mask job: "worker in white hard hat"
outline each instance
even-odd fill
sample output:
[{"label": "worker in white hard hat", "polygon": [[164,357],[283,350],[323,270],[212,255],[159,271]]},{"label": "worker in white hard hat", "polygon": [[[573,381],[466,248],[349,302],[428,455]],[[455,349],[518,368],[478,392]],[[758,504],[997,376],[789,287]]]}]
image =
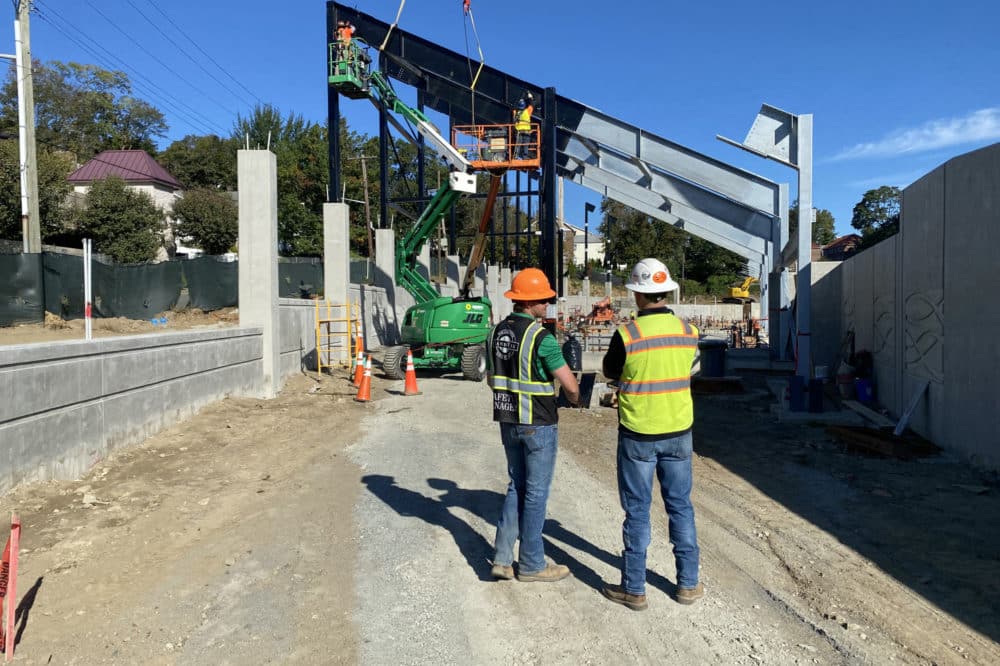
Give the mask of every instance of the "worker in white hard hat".
[{"label": "worker in white hard hat", "polygon": [[634,610],[646,610],[646,553],[650,540],[650,510],[654,473],[658,477],[669,520],[669,537],[673,545],[677,574],[676,602],[692,604],[704,595],[704,586],[699,581],[699,555],[693,506],[691,502],[693,404],[690,391],[690,375],[698,340],[698,330],[666,307],[667,294],[680,286],[671,279],[668,268],[654,257],[637,262],[625,287],[633,292],[638,316],[619,327],[613,336],[603,362],[604,375],[619,382],[618,404],[619,422],[617,461],[620,500],[625,513],[623,528],[624,554],[620,584],[606,584],[601,591],[605,597]]}]

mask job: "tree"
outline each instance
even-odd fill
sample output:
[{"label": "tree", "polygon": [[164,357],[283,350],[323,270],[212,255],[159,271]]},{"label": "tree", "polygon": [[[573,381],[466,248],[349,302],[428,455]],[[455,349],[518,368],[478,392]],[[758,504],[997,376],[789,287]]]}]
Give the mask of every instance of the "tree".
[{"label": "tree", "polygon": [[208,255],[218,255],[229,251],[236,242],[238,234],[238,204],[228,195],[206,187],[186,191],[183,198],[174,203],[173,214],[179,223],[178,234],[189,238]]},{"label": "tree", "polygon": [[214,135],[197,136],[189,135],[173,143],[157,157],[159,163],[188,189],[203,188],[225,191],[234,191],[237,186],[237,157],[238,143],[234,138],[224,139]]},{"label": "tree", "polygon": [[82,236],[93,239],[97,251],[106,254],[121,263],[133,263],[152,260],[162,243],[160,233],[164,226],[164,214],[146,193],[127,188],[123,179],[116,177],[110,177],[92,184],[85,198],[84,207],[78,214],[77,226]]},{"label": "tree", "polygon": [[[833,214],[827,209],[814,209],[815,220],[812,229],[812,242],[822,246],[829,245],[836,237],[834,229],[835,221]],[[790,239],[796,239],[798,228],[798,199],[792,203],[789,212],[789,235]]]},{"label": "tree", "polygon": [[[76,166],[71,156],[66,153],[39,149],[38,156],[39,208],[42,234],[43,239],[48,240],[64,232],[65,212],[65,200],[72,187],[66,178]],[[18,142],[14,140],[2,140],[0,144],[0,238],[11,239],[20,239],[22,235],[20,192],[20,168]]]},{"label": "tree", "polygon": [[280,111],[271,105],[258,105],[248,117],[237,116],[232,137],[240,146],[247,142],[253,147],[269,147],[277,155],[279,240],[285,254],[293,256],[320,256],[323,249],[322,218],[322,205],[326,202],[328,173],[327,127],[304,120],[302,116],[292,113],[283,118]]},{"label": "tree", "polygon": [[[45,65],[35,60],[33,67],[36,126],[36,140],[44,147],[71,152],[79,162],[84,162],[103,150],[134,148],[156,153],[155,139],[166,136],[167,125],[162,113],[150,104],[133,96],[130,80],[124,72],[106,70],[93,65],[53,61]],[[0,130],[16,134],[18,122],[15,68],[11,67],[7,80],[0,93]]]},{"label": "tree", "polygon": [[852,226],[862,232],[862,248],[867,248],[897,233],[899,229],[900,217],[901,192],[898,187],[890,186],[881,187],[867,191],[853,209]]}]

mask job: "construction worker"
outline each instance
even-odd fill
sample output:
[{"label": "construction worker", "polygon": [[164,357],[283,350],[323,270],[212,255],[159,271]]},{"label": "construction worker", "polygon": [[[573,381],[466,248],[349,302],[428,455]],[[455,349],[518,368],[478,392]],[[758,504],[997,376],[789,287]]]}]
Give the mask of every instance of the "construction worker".
[{"label": "construction worker", "polygon": [[534,140],[532,128],[532,118],[534,110],[533,103],[533,96],[529,91],[518,101],[517,108],[513,111],[514,119],[514,126],[516,133],[515,143],[517,148],[516,153],[516,159],[534,159]]},{"label": "construction worker", "polygon": [[353,25],[348,20],[337,20],[336,39],[338,53],[337,58],[338,62],[343,62],[349,60],[350,52],[350,45],[355,29]]},{"label": "construction worker", "polygon": [[497,526],[492,574],[495,579],[514,579],[514,543],[520,537],[518,580],[525,582],[549,582],[561,580],[570,574],[566,565],[546,564],[542,536],[547,501],[555,464],[557,445],[557,424],[556,393],[553,378],[559,379],[569,403],[578,404],[579,388],[555,338],[537,320],[544,315],[549,301],[556,296],[543,272],[536,268],[527,268],[517,274],[505,296],[514,302],[514,312],[491,330],[487,340],[488,379],[493,392],[493,419],[499,422],[501,438],[506,454],[509,484]]},{"label": "construction worker", "polygon": [[638,312],[637,318],[620,326],[612,337],[603,362],[604,375],[619,382],[618,400],[619,424],[617,458],[617,471],[620,500],[625,513],[623,528],[624,554],[620,585],[606,584],[602,590],[604,596],[633,610],[645,610],[646,553],[650,538],[650,509],[654,471],[659,481],[669,520],[669,537],[673,545],[677,574],[676,601],[689,605],[704,595],[704,586],[699,581],[699,560],[694,511],[691,501],[693,404],[690,392],[690,374],[698,340],[698,330],[666,307],[668,293],[679,288],[664,264],[655,258],[646,258],[636,264],[625,287],[633,292]]}]

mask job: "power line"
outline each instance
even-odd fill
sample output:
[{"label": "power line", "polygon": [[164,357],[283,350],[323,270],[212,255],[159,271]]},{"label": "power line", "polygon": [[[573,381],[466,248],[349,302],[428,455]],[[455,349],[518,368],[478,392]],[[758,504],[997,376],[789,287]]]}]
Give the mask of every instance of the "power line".
[{"label": "power line", "polygon": [[[45,7],[46,13],[38,12],[40,18],[101,63],[109,64],[113,68],[120,67],[133,73],[135,79],[131,84],[139,91],[173,109],[193,129],[200,132],[206,131],[211,134],[217,133],[225,135],[226,131],[195,109],[165,91],[161,92],[153,81],[109,51],[94,39],[72,24],[53,9]],[[49,13],[105,53],[107,57],[103,56],[92,47],[78,39],[49,17]],[[148,82],[145,86],[142,81]]]},{"label": "power line", "polygon": [[211,96],[208,93],[186,80],[179,74],[168,64],[145,48],[142,44],[98,8],[89,0],[85,0],[86,4],[144,53],[159,64],[176,77],[183,81],[199,94],[224,110],[231,113],[232,109],[227,107]]},{"label": "power line", "polygon": [[255,99],[259,103],[263,105],[264,103],[259,97],[237,79],[208,53],[196,42],[156,4],[151,0],[147,0],[147,3],[155,9],[166,20],[200,52],[221,71],[240,87]]},{"label": "power line", "polygon": [[138,13],[171,44],[218,84],[240,101],[250,107],[254,106],[238,93],[234,91],[202,65],[200,61],[195,58],[164,31],[144,12],[130,0],[125,1]]}]

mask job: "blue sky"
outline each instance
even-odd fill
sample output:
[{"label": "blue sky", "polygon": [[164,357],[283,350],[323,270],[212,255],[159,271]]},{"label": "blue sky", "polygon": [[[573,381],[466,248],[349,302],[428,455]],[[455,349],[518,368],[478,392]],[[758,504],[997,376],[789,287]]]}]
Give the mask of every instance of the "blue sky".
[{"label": "blue sky", "polygon": [[[629,0],[601,4],[589,0],[473,0],[473,10],[486,63],[578,100],[676,142],[780,182],[795,182],[795,172],[717,142],[716,134],[742,140],[762,102],[814,118],[815,206],[833,211],[839,234],[850,231],[851,210],[866,190],[883,184],[904,186],[951,157],[1000,140],[1000,4],[993,0],[965,0],[948,4],[927,0],[844,0],[834,3],[791,3],[768,0],[683,3]],[[229,133],[236,115],[260,100],[321,123],[326,118],[324,1],[190,0],[34,0],[38,11],[32,21],[32,46],[36,59],[87,62],[127,70],[137,83],[137,94],[164,110],[171,127],[168,142],[188,134]],[[408,0],[399,26],[455,50],[465,52],[467,34],[459,0]],[[350,101],[341,106],[353,128],[373,134],[376,117],[370,105]],[[582,218],[584,201],[599,203],[596,195],[567,183],[566,218],[572,223]],[[398,0],[358,1],[357,8],[391,23],[399,7]],[[0,51],[13,52],[12,30],[0,43]],[[8,20],[14,18],[11,4],[4,4]]]}]

